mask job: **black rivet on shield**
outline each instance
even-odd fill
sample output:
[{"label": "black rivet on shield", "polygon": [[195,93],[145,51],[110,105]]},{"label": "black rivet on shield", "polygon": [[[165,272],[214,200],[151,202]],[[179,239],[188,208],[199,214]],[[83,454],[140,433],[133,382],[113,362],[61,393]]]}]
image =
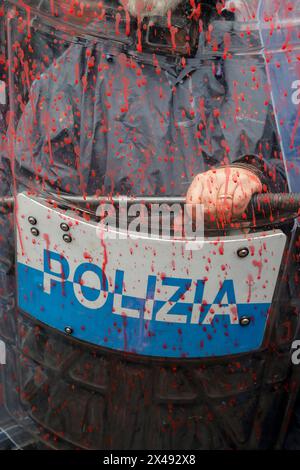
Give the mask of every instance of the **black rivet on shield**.
[{"label": "black rivet on shield", "polygon": [[251,319],[248,317],[242,317],[240,320],[240,325],[243,327],[249,326],[250,322],[251,324]]},{"label": "black rivet on shield", "polygon": [[37,228],[33,227],[32,229],[31,227],[31,232],[33,236],[38,237],[39,235],[39,230]]},{"label": "black rivet on shield", "polygon": [[28,217],[28,221],[32,226],[33,224],[33,226],[37,224],[37,221],[35,217],[31,216]]},{"label": "black rivet on shield", "polygon": [[110,54],[106,54],[106,60],[110,63],[112,63],[114,59],[112,55]]},{"label": "black rivet on shield", "polygon": [[66,223],[61,223],[60,226],[61,230],[65,232],[68,232],[70,229],[69,225]]},{"label": "black rivet on shield", "polygon": [[64,328],[65,333],[68,335],[72,335],[73,331],[74,330],[70,327],[68,326]]},{"label": "black rivet on shield", "polygon": [[238,257],[243,258],[247,257],[249,254],[249,249],[246,247],[239,249],[237,252]]},{"label": "black rivet on shield", "polygon": [[64,234],[63,236],[63,240],[67,243],[71,243],[72,241],[72,237],[68,234]]}]

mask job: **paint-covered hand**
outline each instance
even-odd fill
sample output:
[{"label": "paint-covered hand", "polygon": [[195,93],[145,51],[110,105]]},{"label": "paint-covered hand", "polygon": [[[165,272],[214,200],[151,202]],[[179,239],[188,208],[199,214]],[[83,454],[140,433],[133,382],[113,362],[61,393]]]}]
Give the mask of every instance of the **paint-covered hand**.
[{"label": "paint-covered hand", "polygon": [[245,211],[250,201],[253,194],[258,193],[262,191],[262,184],[258,176],[249,169],[230,166],[210,170],[204,173],[198,174],[193,181],[187,193],[187,204],[203,204],[206,221],[215,222],[227,223],[233,220],[240,218]]}]

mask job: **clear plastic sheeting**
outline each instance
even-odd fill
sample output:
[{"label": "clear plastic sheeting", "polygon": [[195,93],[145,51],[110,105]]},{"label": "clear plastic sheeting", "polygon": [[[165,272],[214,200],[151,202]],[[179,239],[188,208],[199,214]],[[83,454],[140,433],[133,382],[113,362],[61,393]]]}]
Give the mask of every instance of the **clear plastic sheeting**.
[{"label": "clear plastic sheeting", "polygon": [[[0,178],[0,336],[6,347],[6,364],[1,366],[4,409],[30,447],[63,449],[256,449],[282,446],[297,385],[291,358],[291,347],[299,328],[299,231],[296,221],[299,197],[291,179],[297,174],[298,132],[281,116],[281,110],[294,116],[294,107],[282,91],[283,82],[272,65],[280,57],[288,61],[290,71],[297,74],[298,34],[294,11],[290,22],[290,4],[296,9],[298,2],[279,2],[287,8],[271,14],[271,3],[251,1],[198,1],[176,2],[176,8],[161,15],[141,2],[135,13],[133,1],[78,2],[74,1],[5,1],[4,30],[0,68],[8,100],[2,107]],[[227,217],[222,204],[214,214],[207,210],[216,185],[223,189],[223,201],[233,183],[242,201],[254,180],[259,186],[249,205],[236,206],[232,198],[233,217]],[[284,51],[267,41],[277,34],[279,24],[290,31]],[[203,175],[208,175],[196,202],[187,196]],[[3,434],[13,440],[10,423],[1,418]],[[286,148],[285,132],[293,139],[293,162]],[[224,171],[225,182],[219,183],[220,170]]]},{"label": "clear plastic sheeting", "polygon": [[260,27],[266,65],[270,87],[272,91],[272,98],[276,120],[282,143],[282,148],[290,189],[295,192],[300,191],[299,180],[299,173],[300,169],[299,154],[300,141],[299,134],[299,123],[300,115],[299,111],[300,97],[299,63],[300,51],[299,42],[300,20],[300,1],[284,2],[261,0],[259,7]]}]

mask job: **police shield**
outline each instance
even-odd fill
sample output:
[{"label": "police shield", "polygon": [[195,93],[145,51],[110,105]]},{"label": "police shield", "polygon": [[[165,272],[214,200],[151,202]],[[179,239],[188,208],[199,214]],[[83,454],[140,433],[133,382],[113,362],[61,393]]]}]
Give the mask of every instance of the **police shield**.
[{"label": "police shield", "polygon": [[[299,198],[290,195],[292,171],[297,171],[297,157],[291,162],[284,137],[287,132],[278,109],[281,81],[271,69],[267,39],[273,19],[266,18],[263,2],[175,2],[165,11],[134,6],[136,2],[110,1],[100,2],[38,1],[6,2],[5,29],[9,106],[1,151],[0,333],[5,349],[5,365],[1,366],[7,423],[13,418],[24,431],[18,447],[69,449],[228,449],[281,447],[298,382],[290,356],[298,325],[298,230],[296,220]],[[260,195],[255,194],[247,206],[227,220],[222,209],[212,218],[201,196],[196,202],[187,197],[198,176],[209,173],[208,186],[212,195],[219,169],[228,170],[243,199],[248,186],[242,175],[246,171],[261,182]],[[276,21],[293,32],[294,25],[277,12]],[[285,61],[285,50],[277,52],[278,57]],[[296,131],[293,141],[296,147],[298,135]],[[289,54],[295,43],[288,43]]]}]

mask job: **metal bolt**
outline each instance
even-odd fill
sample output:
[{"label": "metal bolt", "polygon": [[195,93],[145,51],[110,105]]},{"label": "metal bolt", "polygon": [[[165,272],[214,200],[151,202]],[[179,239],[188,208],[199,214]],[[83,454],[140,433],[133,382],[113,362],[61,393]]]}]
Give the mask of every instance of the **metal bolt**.
[{"label": "metal bolt", "polygon": [[74,330],[70,327],[68,326],[64,328],[65,333],[68,335],[72,335],[73,331]]},{"label": "metal bolt", "polygon": [[240,321],[240,325],[243,327],[249,326],[250,322],[251,324],[251,319],[249,317],[245,317],[245,316],[241,318]]},{"label": "metal bolt", "polygon": [[66,223],[61,223],[60,226],[61,230],[65,232],[68,232],[70,229],[69,225]]},{"label": "metal bolt", "polygon": [[31,216],[28,217],[28,222],[32,225],[36,225],[37,223],[37,221],[35,217]]},{"label": "metal bolt", "polygon": [[112,55],[110,54],[106,54],[106,60],[110,63],[112,63],[114,59]]},{"label": "metal bolt", "polygon": [[33,227],[32,229],[31,227],[31,232],[33,236],[38,237],[39,235],[39,230],[37,228]]},{"label": "metal bolt", "polygon": [[71,243],[72,241],[72,237],[68,234],[64,234],[63,236],[63,240],[67,243]]},{"label": "metal bolt", "polygon": [[246,247],[239,249],[237,252],[238,257],[243,258],[247,257],[249,254],[249,249]]}]

